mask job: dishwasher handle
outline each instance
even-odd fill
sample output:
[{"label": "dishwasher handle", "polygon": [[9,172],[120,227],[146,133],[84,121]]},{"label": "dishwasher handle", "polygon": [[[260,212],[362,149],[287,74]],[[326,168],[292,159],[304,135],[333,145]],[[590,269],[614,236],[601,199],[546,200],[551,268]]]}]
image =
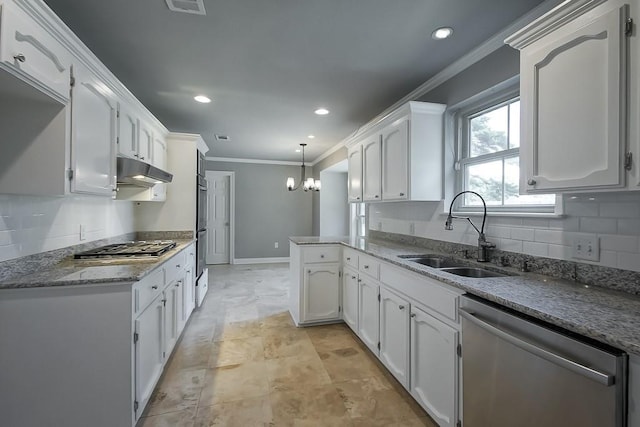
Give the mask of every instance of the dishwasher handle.
[{"label": "dishwasher handle", "polygon": [[504,331],[498,327],[480,319],[472,313],[459,308],[459,312],[461,316],[483,329],[522,349],[540,357],[559,366],[586,377],[606,386],[610,386],[615,384],[615,375],[611,375],[598,371],[550,351],[544,349],[522,339],[514,336]]}]

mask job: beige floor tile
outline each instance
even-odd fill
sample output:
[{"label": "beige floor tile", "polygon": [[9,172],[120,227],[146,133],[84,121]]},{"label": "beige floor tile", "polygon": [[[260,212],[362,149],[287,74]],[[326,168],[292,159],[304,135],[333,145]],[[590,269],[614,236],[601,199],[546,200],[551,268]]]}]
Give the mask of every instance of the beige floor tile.
[{"label": "beige floor tile", "polygon": [[428,417],[423,417],[421,418],[413,418],[400,420],[380,419],[362,418],[352,419],[352,423],[353,427],[439,427],[436,423]]},{"label": "beige floor tile", "polygon": [[323,385],[330,384],[331,380],[322,363],[317,354],[306,354],[301,356],[297,356],[269,359],[266,362],[268,377],[271,391],[290,391],[317,385]]},{"label": "beige floor tile", "polygon": [[218,367],[239,364],[250,361],[258,361],[264,359],[264,347],[261,337],[251,337],[251,338],[232,340],[219,341],[212,344],[209,362],[209,367],[213,368]]},{"label": "beige floor tile", "polygon": [[384,377],[382,369],[373,360],[374,356],[370,355],[358,346],[326,351],[317,351],[327,371],[334,382],[340,382],[352,379],[375,377]]},{"label": "beige floor tile", "polygon": [[265,351],[265,358],[269,359],[283,357],[306,355],[312,355],[317,353],[311,341],[306,333],[303,329],[295,328],[270,328],[264,329],[262,334]]},{"label": "beige floor tile", "polygon": [[208,363],[211,351],[211,342],[207,341],[194,341],[192,342],[180,342],[174,352],[170,359],[168,369],[178,371],[186,369],[205,369],[208,367]]},{"label": "beige floor tile", "polygon": [[213,341],[220,341],[240,339],[244,339],[253,337],[257,337],[261,335],[260,325],[259,321],[252,320],[252,321],[235,322],[227,324],[218,325],[213,336]]},{"label": "beige floor tile", "polygon": [[272,425],[273,418],[270,401],[268,397],[261,397],[231,402],[223,403],[207,407],[199,407],[195,422],[195,427],[209,427],[214,426],[237,427],[260,427]]},{"label": "beige floor tile", "polygon": [[357,419],[362,418],[374,420],[385,420],[389,422],[411,421],[414,422],[426,415],[422,412],[416,414],[413,409],[400,394],[396,392],[388,382],[384,378],[378,377],[371,377],[373,378],[356,379],[335,384],[336,387],[348,411],[352,418]]},{"label": "beige floor tile", "polygon": [[334,324],[332,325],[318,326],[306,328],[307,333],[315,347],[319,352],[358,346],[357,340],[347,326],[343,324]]},{"label": "beige floor tile", "polygon": [[275,425],[295,425],[295,421],[299,424],[306,420],[307,421],[324,420],[334,418],[338,419],[347,417],[349,415],[340,395],[333,385],[324,385],[322,386],[314,386],[303,388],[294,391],[272,392],[270,396]]},{"label": "beige floor tile", "polygon": [[295,328],[295,326],[288,310],[284,310],[275,314],[270,315],[261,319],[260,322],[260,326],[262,329],[277,328]]},{"label": "beige floor tile", "polygon": [[168,370],[156,388],[148,404],[147,411],[145,415],[149,416],[178,411],[190,411],[194,416],[199,400],[201,391],[204,384],[204,379],[206,370],[201,369],[199,370],[179,370],[181,371]]},{"label": "beige floor tile", "polygon": [[192,411],[186,410],[141,418],[136,427],[193,427],[195,417]]},{"label": "beige floor tile", "polygon": [[266,370],[266,366],[264,361],[259,361],[227,366],[208,370],[205,376],[205,383],[201,394],[199,406],[209,406],[220,403],[229,402],[255,397],[266,396],[269,392],[269,387]]}]

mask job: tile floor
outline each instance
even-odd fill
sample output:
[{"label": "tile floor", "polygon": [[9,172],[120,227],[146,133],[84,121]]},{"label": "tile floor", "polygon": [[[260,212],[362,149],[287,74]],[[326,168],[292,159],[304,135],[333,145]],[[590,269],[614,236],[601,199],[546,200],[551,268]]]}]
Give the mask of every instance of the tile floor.
[{"label": "tile floor", "polygon": [[142,427],[263,426],[420,426],[436,427],[436,425],[344,324],[299,328],[294,326],[287,309],[288,305],[289,264],[266,265],[215,266],[210,271],[210,289],[202,308],[194,312],[138,426]]}]

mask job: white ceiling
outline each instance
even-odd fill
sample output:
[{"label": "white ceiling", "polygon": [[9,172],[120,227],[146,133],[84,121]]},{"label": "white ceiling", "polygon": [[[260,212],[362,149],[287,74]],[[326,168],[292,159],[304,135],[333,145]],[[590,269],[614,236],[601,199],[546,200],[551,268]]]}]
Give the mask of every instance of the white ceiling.
[{"label": "white ceiling", "polygon": [[[306,158],[312,160],[331,148],[381,112],[457,59],[542,2],[536,0],[204,0],[207,16],[170,12],[164,0],[44,0],[60,17],[170,131],[201,133],[211,149],[208,156],[291,161],[299,161],[298,144],[307,141]],[[454,37],[443,41],[432,40],[431,31],[443,25],[454,27]],[[192,96],[202,93],[214,99],[211,104],[196,104]],[[321,117],[312,113],[320,105],[330,109],[331,115]],[[231,136],[231,142],[217,142],[214,133]],[[317,136],[312,140],[306,139],[309,134]]]}]

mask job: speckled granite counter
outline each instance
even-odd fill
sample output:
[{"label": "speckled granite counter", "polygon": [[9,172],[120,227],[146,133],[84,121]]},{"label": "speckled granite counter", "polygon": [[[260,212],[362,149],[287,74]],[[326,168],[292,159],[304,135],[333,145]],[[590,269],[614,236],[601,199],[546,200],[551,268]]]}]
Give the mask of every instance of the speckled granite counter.
[{"label": "speckled granite counter", "polygon": [[139,259],[128,258],[124,259],[94,260],[78,260],[69,257],[56,264],[30,274],[17,276],[0,281],[0,291],[10,289],[85,285],[111,283],[118,284],[125,282],[137,282],[150,273],[160,265],[179,253],[196,240],[190,239],[176,239],[177,246],[160,257],[151,257]]},{"label": "speckled granite counter", "polygon": [[[425,276],[434,278],[472,294],[582,335],[635,354],[640,355],[640,297],[622,292],[584,285],[574,282],[528,273],[522,273],[513,268],[501,267],[497,270],[514,274],[510,276],[478,279],[457,276],[398,257],[401,255],[438,253],[427,249],[377,240],[324,237],[291,237],[290,241],[300,245],[311,244],[342,244]],[[491,269],[497,269],[493,266],[464,259],[460,263]],[[450,258],[452,254],[439,254]]]}]

